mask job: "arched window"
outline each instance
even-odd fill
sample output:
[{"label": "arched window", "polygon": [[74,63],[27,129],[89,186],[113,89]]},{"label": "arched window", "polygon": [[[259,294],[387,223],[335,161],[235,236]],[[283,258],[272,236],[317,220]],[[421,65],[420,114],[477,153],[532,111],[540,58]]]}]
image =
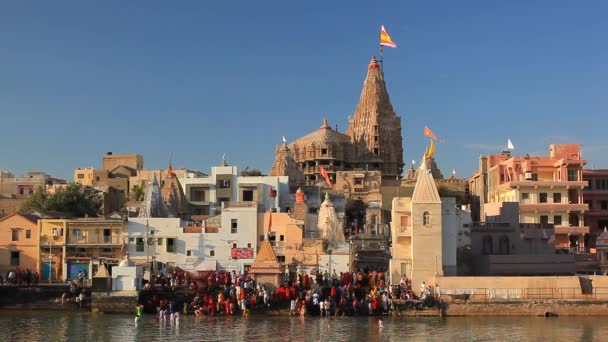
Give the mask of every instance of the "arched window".
[{"label": "arched window", "polygon": [[508,237],[506,236],[502,236],[499,241],[499,254],[510,254],[510,242]]},{"label": "arched window", "polygon": [[423,215],[423,226],[429,226],[430,224],[430,216],[429,212],[424,212]]},{"label": "arched window", "polygon": [[493,254],[493,240],[491,236],[487,235],[483,237],[482,244],[482,253],[485,255]]}]

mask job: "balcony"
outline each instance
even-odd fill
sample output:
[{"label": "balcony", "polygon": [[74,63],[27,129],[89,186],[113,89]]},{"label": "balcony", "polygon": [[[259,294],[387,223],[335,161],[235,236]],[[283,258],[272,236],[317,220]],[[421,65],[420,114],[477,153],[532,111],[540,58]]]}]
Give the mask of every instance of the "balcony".
[{"label": "balcony", "polygon": [[222,202],[224,203],[223,209],[229,208],[257,208],[258,206],[257,202],[253,201],[230,201],[226,202]]},{"label": "balcony", "polygon": [[399,225],[401,226],[397,226],[395,230],[395,233],[397,237],[411,237],[412,235],[412,231],[411,227],[407,226],[405,226]]},{"label": "balcony", "polygon": [[270,241],[271,245],[276,253],[283,254],[285,253],[286,246],[285,241]]},{"label": "balcony", "polygon": [[65,240],[64,239],[62,236],[41,236],[40,239],[40,244],[41,246],[45,246],[49,244],[49,241],[51,245],[63,245]]},{"label": "balcony", "polygon": [[123,238],[120,236],[84,236],[80,237],[72,236],[68,238],[66,245],[123,245]]},{"label": "balcony", "polygon": [[556,226],[555,229],[555,234],[565,234],[569,235],[588,234],[589,232],[589,227],[587,226]]},{"label": "balcony", "polygon": [[520,211],[557,211],[580,212],[584,212],[588,211],[588,204],[570,204],[548,203],[541,203],[539,204],[519,204]]},{"label": "balcony", "polygon": [[497,186],[501,190],[511,188],[516,189],[523,188],[551,188],[582,189],[587,186],[587,181],[553,181],[545,180],[535,181],[528,180],[524,181],[516,181],[506,182]]}]

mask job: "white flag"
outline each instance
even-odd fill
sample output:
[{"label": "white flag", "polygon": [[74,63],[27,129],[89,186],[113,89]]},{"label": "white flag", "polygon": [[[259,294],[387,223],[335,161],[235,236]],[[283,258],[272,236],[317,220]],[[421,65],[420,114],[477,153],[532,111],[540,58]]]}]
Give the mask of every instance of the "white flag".
[{"label": "white flag", "polygon": [[514,146],[510,139],[509,137],[507,145],[507,149],[512,150],[514,150]]},{"label": "white flag", "polygon": [[456,173],[455,169],[454,168],[452,171],[452,175],[454,175],[455,177]]},{"label": "white flag", "polygon": [[416,163],[416,161],[414,160],[412,160],[412,164],[415,165]]},{"label": "white flag", "polygon": [[286,143],[286,139],[285,136],[282,136],[282,139],[283,143]]}]

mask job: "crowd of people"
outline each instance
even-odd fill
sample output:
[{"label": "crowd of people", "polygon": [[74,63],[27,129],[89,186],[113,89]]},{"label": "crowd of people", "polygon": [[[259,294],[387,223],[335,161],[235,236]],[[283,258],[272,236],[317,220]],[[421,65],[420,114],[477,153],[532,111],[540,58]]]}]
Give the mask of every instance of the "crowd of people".
[{"label": "crowd of people", "polygon": [[[161,298],[157,295],[153,295],[142,305],[156,309],[161,320],[173,320],[181,314],[193,314],[197,316],[214,315],[238,315],[248,316],[251,312],[278,309],[288,309],[291,315],[345,316],[360,315],[387,315],[391,309],[393,300],[400,299],[413,301],[424,300],[430,296],[438,297],[438,285],[433,288],[424,284],[424,289],[417,295],[412,291],[410,282],[405,276],[397,286],[388,286],[383,272],[362,270],[351,273],[324,272],[315,274],[301,273],[290,279],[287,275],[282,285],[275,289],[270,289],[255,281],[251,276],[222,271],[210,272],[203,276],[195,277],[179,269],[166,275],[160,274],[153,277],[153,282],[162,286],[169,286],[173,289],[187,284],[190,295],[187,300],[172,298]],[[154,288],[151,283],[146,286],[150,291]]]},{"label": "crowd of people", "polygon": [[39,272],[32,272],[29,268],[23,269],[19,268],[15,268],[6,272],[4,279],[0,273],[0,285],[11,286],[26,286],[37,285],[40,280],[40,276]]}]

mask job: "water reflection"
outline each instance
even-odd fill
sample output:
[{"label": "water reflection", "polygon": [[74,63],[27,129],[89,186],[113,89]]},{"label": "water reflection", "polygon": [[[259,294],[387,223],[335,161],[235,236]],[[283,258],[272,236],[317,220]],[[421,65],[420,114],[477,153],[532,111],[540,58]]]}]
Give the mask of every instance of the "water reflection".
[{"label": "water reflection", "polygon": [[124,315],[97,315],[84,313],[54,312],[1,312],[0,317],[0,334],[2,340],[19,341],[59,340],[74,341],[162,341],[183,340],[284,341],[297,340],[320,341],[405,341],[458,341],[462,340],[473,341],[499,340],[505,341],[540,340],[562,340],[603,341],[608,334],[608,321],[600,317],[563,317],[555,318],[533,317],[479,317],[415,318],[398,317],[384,319],[384,328],[380,329],[377,319],[368,317],[342,318],[251,316],[247,318],[218,316],[197,318],[193,316],[182,316],[179,325],[171,322],[160,322],[154,316],[143,316],[139,322],[134,323],[134,316]]}]

